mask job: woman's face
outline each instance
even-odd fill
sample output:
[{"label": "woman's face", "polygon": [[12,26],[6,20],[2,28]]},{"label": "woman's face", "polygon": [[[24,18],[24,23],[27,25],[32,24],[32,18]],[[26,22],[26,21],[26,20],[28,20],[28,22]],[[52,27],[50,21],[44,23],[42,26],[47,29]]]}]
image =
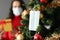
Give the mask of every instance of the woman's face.
[{"label": "woman's face", "polygon": [[18,7],[19,9],[20,5],[20,2],[18,1],[14,1],[12,5],[13,9],[14,8]]},{"label": "woman's face", "polygon": [[19,1],[14,1],[12,5],[12,9],[13,13],[15,16],[19,16],[22,12],[22,10],[21,5]]}]

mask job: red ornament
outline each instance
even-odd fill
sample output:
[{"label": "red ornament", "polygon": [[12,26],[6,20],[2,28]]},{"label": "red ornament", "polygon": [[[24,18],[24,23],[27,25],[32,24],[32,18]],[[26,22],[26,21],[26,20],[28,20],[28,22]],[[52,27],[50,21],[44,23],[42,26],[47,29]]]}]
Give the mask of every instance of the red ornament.
[{"label": "red ornament", "polygon": [[43,40],[42,36],[38,33],[37,32],[34,36],[34,40]]},{"label": "red ornament", "polygon": [[47,3],[49,1],[47,0],[40,0],[41,3]]}]

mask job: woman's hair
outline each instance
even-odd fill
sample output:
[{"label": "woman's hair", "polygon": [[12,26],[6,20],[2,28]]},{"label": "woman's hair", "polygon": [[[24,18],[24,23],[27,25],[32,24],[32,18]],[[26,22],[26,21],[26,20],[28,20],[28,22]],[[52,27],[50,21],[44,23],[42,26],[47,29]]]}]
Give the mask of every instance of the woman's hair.
[{"label": "woman's hair", "polygon": [[9,18],[13,19],[14,17],[13,11],[12,10],[12,6],[14,1],[19,1],[23,10],[25,10],[26,9],[25,4],[23,0],[13,0],[11,4],[11,7],[9,13]]}]

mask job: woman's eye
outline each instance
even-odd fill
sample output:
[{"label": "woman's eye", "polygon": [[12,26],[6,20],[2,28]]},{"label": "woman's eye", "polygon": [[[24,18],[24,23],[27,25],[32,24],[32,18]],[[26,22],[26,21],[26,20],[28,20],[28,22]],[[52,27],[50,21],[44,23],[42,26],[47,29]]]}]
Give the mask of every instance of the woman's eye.
[{"label": "woman's eye", "polygon": [[17,6],[14,6],[15,9]]}]

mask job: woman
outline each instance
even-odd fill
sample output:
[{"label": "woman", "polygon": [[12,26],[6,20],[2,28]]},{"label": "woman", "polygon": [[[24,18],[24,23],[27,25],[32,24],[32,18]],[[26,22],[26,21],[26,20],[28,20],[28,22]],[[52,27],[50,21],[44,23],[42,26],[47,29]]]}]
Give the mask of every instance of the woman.
[{"label": "woman", "polygon": [[[10,13],[9,14],[9,18],[12,19],[12,27],[14,32],[13,33],[16,33],[18,30],[18,26],[23,26],[21,23],[22,17],[21,19],[21,14],[22,12],[25,8],[23,0],[13,0],[11,4]],[[4,40],[13,40],[13,39],[12,32],[10,31],[8,32],[4,32],[3,39]]]}]

